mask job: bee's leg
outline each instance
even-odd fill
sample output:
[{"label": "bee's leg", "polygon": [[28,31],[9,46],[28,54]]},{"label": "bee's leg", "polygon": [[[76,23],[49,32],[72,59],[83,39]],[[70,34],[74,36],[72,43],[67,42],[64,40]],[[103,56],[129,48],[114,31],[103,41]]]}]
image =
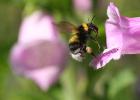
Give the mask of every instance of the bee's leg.
[{"label": "bee's leg", "polygon": [[95,24],[93,30],[93,32],[97,33],[96,34],[95,37],[97,40],[98,36],[98,28]]},{"label": "bee's leg", "polygon": [[95,37],[97,40],[98,36],[98,32],[94,32],[96,33]]},{"label": "bee's leg", "polygon": [[95,57],[96,57],[96,56],[93,51],[91,47],[87,46],[86,48],[86,52],[89,54],[90,54]]},{"label": "bee's leg", "polygon": [[99,51],[101,48],[99,42],[96,40],[95,43],[97,44]]},{"label": "bee's leg", "polygon": [[93,36],[89,36],[89,39],[94,41],[97,45],[99,50],[101,49],[100,45],[96,37],[94,38]]},{"label": "bee's leg", "polygon": [[80,49],[80,53],[84,54],[85,52],[86,54],[86,45],[84,45],[86,44],[82,45]]}]

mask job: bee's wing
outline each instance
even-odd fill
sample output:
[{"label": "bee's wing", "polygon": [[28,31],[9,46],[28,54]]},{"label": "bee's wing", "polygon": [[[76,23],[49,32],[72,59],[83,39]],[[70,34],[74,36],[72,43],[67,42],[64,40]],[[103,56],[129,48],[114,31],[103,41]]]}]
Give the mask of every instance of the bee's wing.
[{"label": "bee's wing", "polygon": [[62,21],[57,24],[56,25],[59,31],[63,33],[70,33],[78,31],[77,30],[76,26],[66,21]]}]

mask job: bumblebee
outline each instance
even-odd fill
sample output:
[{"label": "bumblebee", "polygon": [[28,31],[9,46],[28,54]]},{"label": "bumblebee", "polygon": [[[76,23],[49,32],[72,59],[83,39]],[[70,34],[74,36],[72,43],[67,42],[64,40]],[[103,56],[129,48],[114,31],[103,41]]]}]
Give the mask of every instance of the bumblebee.
[{"label": "bumblebee", "polygon": [[[64,29],[71,31],[72,34],[71,35],[69,39],[69,47],[70,53],[72,57],[73,58],[78,61],[82,61],[86,53],[91,54],[93,56],[95,56],[92,50],[92,48],[87,45],[87,42],[91,40],[94,40],[97,44],[98,42],[97,39],[98,35],[98,27],[93,23],[92,22],[92,21],[94,17],[93,17],[90,23],[82,23],[84,24],[77,26],[79,27],[75,27],[74,25],[67,22],[63,22],[62,21],[63,25],[61,24],[63,27],[67,27]],[[94,32],[95,34],[94,38],[91,33]],[[99,49],[100,47],[100,45],[98,44]]]}]

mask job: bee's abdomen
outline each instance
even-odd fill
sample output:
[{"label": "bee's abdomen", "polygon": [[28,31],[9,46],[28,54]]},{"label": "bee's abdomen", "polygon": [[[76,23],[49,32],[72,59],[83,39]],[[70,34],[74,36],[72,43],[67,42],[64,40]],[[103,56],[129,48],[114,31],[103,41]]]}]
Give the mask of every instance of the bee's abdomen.
[{"label": "bee's abdomen", "polygon": [[69,48],[72,53],[76,53],[74,52],[81,48],[81,45],[77,42],[72,42],[74,43],[69,43]]}]

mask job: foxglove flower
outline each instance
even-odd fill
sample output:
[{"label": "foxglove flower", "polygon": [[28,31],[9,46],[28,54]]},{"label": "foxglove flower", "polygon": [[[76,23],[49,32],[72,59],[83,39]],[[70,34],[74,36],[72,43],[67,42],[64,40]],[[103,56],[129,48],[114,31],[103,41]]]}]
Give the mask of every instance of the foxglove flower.
[{"label": "foxglove flower", "polygon": [[117,7],[112,3],[110,3],[107,10],[107,14],[109,18],[106,22],[105,24],[106,34],[106,38],[107,48],[101,55],[91,62],[91,65],[95,65],[97,69],[103,67],[105,65],[112,59],[116,60],[120,58],[122,56],[120,55],[129,54],[136,54],[140,53],[140,43],[139,45],[140,39],[140,17],[128,18],[130,17],[121,16]]},{"label": "foxglove flower", "polygon": [[50,16],[44,13],[45,12],[37,11],[39,12],[35,12],[31,15],[25,18],[22,23],[19,33],[18,41],[17,42],[14,46],[11,52],[11,62],[13,71],[17,74],[22,75],[34,81],[39,85],[42,90],[46,90],[54,83],[55,83],[58,78],[63,70],[65,65],[67,61],[68,54],[68,50],[65,44],[60,40],[59,35],[59,34],[55,28],[54,24],[53,23],[53,18]]}]

